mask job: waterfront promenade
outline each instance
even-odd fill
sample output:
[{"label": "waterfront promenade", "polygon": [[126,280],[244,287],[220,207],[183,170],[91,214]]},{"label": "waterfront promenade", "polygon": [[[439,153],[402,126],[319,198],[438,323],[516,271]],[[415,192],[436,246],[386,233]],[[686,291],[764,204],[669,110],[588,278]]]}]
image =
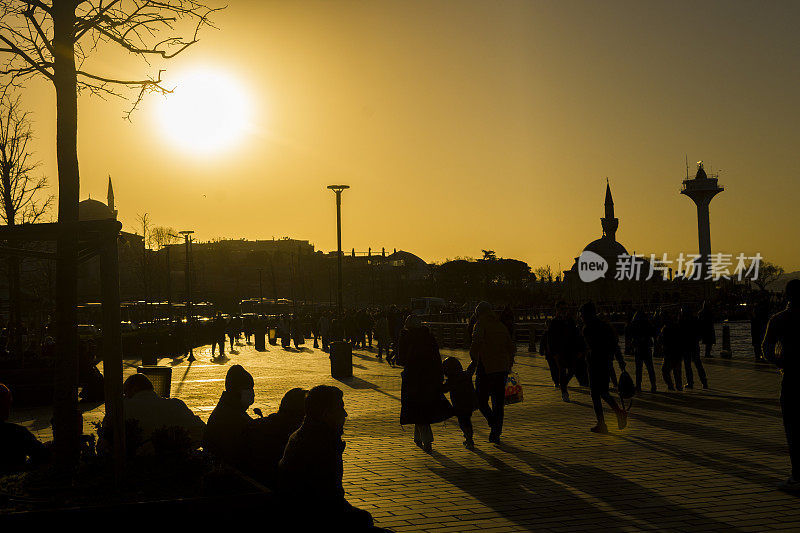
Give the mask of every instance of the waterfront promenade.
[{"label": "waterfront promenade", "polygon": [[[429,455],[412,445],[413,428],[399,426],[400,369],[375,360],[374,354],[361,350],[354,351],[354,379],[344,383],[330,378],[327,354],[309,347],[294,353],[272,346],[262,354],[248,346],[237,346],[225,362],[211,362],[210,346],[196,350],[197,361],[162,359],[159,364],[173,365],[172,395],[182,399],[205,420],[218,400],[229,364],[240,363],[255,375],[256,406],[266,414],[277,409],[280,398],[290,387],[335,384],[344,391],[348,419],[345,428],[345,489],[352,504],[370,510],[378,525],[398,531],[641,531],[755,531],[800,529],[800,506],[796,497],[777,491],[774,486],[788,476],[789,464],[778,404],[779,375],[773,368],[743,359],[705,360],[711,386],[709,391],[643,393],[634,403],[628,428],[603,437],[588,432],[594,421],[587,389],[572,384],[572,403],[564,403],[551,383],[543,357],[520,350],[516,366],[524,387],[525,403],[507,406],[503,445],[488,444],[488,429],[480,414],[475,412],[476,451],[465,450],[456,420],[434,426],[433,454]],[[49,413],[41,410],[16,410],[14,420],[31,428],[41,438],[50,438]],[[102,405],[84,412],[86,432],[92,432],[91,423],[102,418]],[[464,350],[442,350],[443,354],[467,358]],[[136,362],[129,360],[126,375],[135,371]]]}]

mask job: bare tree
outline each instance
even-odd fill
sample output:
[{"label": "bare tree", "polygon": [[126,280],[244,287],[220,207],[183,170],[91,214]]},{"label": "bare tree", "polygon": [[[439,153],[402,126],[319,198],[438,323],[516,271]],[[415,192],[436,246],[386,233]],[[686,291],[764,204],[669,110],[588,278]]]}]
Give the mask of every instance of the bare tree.
[{"label": "bare tree", "polygon": [[[32,139],[31,125],[28,113],[21,110],[19,97],[14,98],[5,93],[0,96],[0,218],[9,226],[37,222],[45,215],[53,201],[53,196],[47,194],[47,177],[33,175],[39,163],[34,160],[27,143]],[[12,353],[19,355],[21,351],[19,331],[21,327],[22,303],[20,281],[21,257],[12,254],[7,260],[10,317],[9,315],[10,345]]]},{"label": "bare tree", "polygon": [[154,226],[150,232],[150,240],[149,242],[150,246],[156,250],[160,250],[169,245],[174,244],[180,241],[180,237],[177,235],[177,231],[173,227],[159,226]]},{"label": "bare tree", "polygon": [[197,42],[199,30],[210,24],[209,17],[215,10],[193,0],[0,0],[0,56],[7,60],[0,70],[10,85],[20,86],[31,76],[41,76],[52,82],[55,89],[57,118],[56,135],[58,178],[58,222],[67,230],[59,232],[57,244],[56,301],[56,337],[58,353],[53,420],[56,458],[60,466],[68,468],[76,463],[79,455],[80,417],[77,406],[78,349],[77,334],[77,285],[78,231],[68,231],[77,224],[80,185],[77,146],[77,92],[86,91],[103,96],[124,96],[120,89],[133,89],[132,103],[127,118],[147,92],[169,92],[162,84],[161,69],[154,74],[127,79],[115,77],[85,67],[88,56],[101,46],[107,46],[142,57],[147,61],[173,58]]},{"label": "bare tree", "polygon": [[759,266],[757,279],[752,281],[759,287],[761,291],[765,291],[767,286],[776,281],[783,275],[785,271],[783,267],[767,261],[761,261]]},{"label": "bare tree", "polygon": [[546,266],[539,267],[534,270],[534,274],[537,280],[541,281],[545,281],[552,282],[553,280],[553,273],[552,269],[550,265],[544,265]]}]

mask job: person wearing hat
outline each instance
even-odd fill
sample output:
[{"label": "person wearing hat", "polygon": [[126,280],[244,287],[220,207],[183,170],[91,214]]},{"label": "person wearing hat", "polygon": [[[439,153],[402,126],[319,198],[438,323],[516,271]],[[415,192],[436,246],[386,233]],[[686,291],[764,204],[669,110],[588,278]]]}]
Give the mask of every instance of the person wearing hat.
[{"label": "person wearing hat", "polygon": [[779,485],[780,489],[793,492],[800,492],[800,279],[792,279],[787,284],[785,290],[787,304],[785,309],[771,317],[768,323],[761,348],[764,357],[781,369],[783,374],[780,401],[784,427],[789,449],[792,472],[788,480]]},{"label": "person wearing hat", "polygon": [[12,400],[11,392],[4,384],[0,383],[0,475],[18,472],[29,466],[35,466],[44,462],[49,458],[49,450],[26,428],[17,424],[8,422]]},{"label": "person wearing hat", "polygon": [[247,413],[248,407],[254,403],[254,381],[252,375],[240,365],[233,365],[228,370],[225,381],[225,388],[216,407],[212,412],[208,420],[203,441],[204,449],[212,453],[222,460],[233,465],[237,465],[241,462],[244,451],[244,441],[245,431],[252,422],[252,418]]}]

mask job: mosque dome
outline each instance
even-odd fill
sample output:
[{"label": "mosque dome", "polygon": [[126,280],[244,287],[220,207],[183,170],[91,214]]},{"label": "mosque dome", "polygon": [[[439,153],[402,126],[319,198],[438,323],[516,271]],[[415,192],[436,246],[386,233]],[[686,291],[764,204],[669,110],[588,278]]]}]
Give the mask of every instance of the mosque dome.
[{"label": "mosque dome", "polygon": [[107,205],[99,201],[90,198],[79,202],[79,220],[84,221],[116,219],[116,213],[110,209]]},{"label": "mosque dome", "polygon": [[618,256],[623,255],[629,255],[625,247],[614,239],[607,236],[602,237],[589,243],[584,249],[584,251],[590,251],[596,253],[605,259],[609,265],[616,265]]}]

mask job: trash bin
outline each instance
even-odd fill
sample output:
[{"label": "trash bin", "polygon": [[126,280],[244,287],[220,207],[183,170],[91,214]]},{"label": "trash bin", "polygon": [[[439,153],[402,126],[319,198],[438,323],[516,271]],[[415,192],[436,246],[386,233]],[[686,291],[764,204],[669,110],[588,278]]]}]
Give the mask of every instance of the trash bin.
[{"label": "trash bin", "polygon": [[256,351],[265,351],[265,331],[262,329],[257,329],[254,334],[254,343]]},{"label": "trash bin", "polygon": [[171,393],[171,381],[172,367],[164,366],[145,365],[137,367],[137,373],[146,375],[153,385],[155,393],[164,398],[169,398]]},{"label": "trash bin", "polygon": [[350,343],[343,341],[330,342],[330,348],[331,376],[335,379],[344,379],[352,377],[352,349]]}]

